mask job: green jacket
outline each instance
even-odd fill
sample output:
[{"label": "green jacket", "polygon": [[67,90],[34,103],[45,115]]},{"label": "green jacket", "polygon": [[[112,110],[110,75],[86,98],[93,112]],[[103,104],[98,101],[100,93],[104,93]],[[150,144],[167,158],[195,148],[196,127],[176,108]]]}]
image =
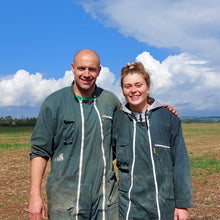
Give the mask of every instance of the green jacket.
[{"label": "green jacket", "polygon": [[181,123],[178,117],[173,114],[167,109],[162,107],[158,102],[154,101],[150,108],[145,112],[139,114],[133,113],[126,107],[116,112],[114,116],[113,125],[113,145],[116,149],[117,164],[119,171],[119,209],[120,219],[154,219],[173,220],[173,216],[175,207],[182,208],[190,207],[193,205],[192,194],[192,185],[191,178],[188,155],[182,133],[181,127]]},{"label": "green jacket", "polygon": [[[107,213],[106,208],[117,202],[117,196],[115,193],[115,175],[113,171],[112,159],[111,138],[113,112],[119,108],[120,103],[116,96],[109,92],[98,87],[97,86],[93,94],[93,99],[78,101],[74,94],[72,86],[60,90],[47,97],[41,107],[37,123],[33,132],[31,140],[31,159],[38,156],[45,158],[46,160],[51,159],[51,170],[47,180],[46,191],[47,189],[49,216],[57,216],[54,210],[83,216],[89,219],[91,215],[92,205],[96,204],[98,212],[104,217]],[[58,219],[69,219],[61,215]],[[50,218],[55,219],[55,217]]]}]

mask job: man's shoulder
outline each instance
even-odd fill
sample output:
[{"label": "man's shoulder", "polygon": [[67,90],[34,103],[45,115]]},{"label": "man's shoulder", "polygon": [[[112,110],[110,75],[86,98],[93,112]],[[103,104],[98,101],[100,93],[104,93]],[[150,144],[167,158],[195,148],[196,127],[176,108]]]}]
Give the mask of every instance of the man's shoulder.
[{"label": "man's shoulder", "polygon": [[55,91],[48,95],[46,99],[48,100],[51,99],[56,99],[63,96],[64,95],[71,94],[71,90],[69,85],[68,87],[65,87]]},{"label": "man's shoulder", "polygon": [[103,89],[99,87],[97,87],[96,90],[96,96],[98,105],[103,106],[105,106],[105,109],[109,109],[109,111],[113,111],[113,112],[119,108],[120,108],[121,104],[119,100],[115,94],[107,90]]},{"label": "man's shoulder", "polygon": [[42,106],[46,107],[55,108],[59,106],[62,101],[66,100],[66,97],[71,96],[71,88],[69,87],[65,87],[63,88],[62,88],[53,92],[46,97],[42,104]]},{"label": "man's shoulder", "polygon": [[98,87],[96,88],[101,92],[99,93],[103,96],[109,96],[107,97],[112,98],[118,100],[119,100],[117,96],[112,92],[108,90]]}]

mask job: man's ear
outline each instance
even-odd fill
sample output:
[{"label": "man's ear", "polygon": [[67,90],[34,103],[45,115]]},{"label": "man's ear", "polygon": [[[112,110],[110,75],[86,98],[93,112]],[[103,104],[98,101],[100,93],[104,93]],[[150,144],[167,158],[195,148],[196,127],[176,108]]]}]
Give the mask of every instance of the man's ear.
[{"label": "man's ear", "polygon": [[100,64],[98,72],[98,77],[101,71],[101,66]]},{"label": "man's ear", "polygon": [[71,66],[72,72],[74,75],[74,64],[72,62]]}]

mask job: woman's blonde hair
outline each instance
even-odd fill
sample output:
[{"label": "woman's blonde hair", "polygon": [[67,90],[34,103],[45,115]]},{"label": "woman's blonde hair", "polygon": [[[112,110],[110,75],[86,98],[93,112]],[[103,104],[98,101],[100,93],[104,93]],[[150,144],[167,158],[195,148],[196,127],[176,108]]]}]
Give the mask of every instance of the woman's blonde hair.
[{"label": "woman's blonde hair", "polygon": [[140,62],[131,62],[133,63],[128,63],[126,66],[121,69],[121,73],[120,80],[121,86],[123,89],[123,81],[124,77],[128,74],[139,73],[143,75],[144,79],[145,80],[148,87],[150,87],[150,76],[149,74],[145,69],[142,63]]}]

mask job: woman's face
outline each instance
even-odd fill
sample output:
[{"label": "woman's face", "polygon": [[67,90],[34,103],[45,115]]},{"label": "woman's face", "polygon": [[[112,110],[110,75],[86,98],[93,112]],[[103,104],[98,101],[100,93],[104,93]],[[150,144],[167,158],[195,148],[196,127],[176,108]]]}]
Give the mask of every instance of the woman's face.
[{"label": "woman's face", "polygon": [[141,112],[147,109],[149,105],[148,106],[147,99],[147,94],[149,93],[149,89],[150,89],[147,85],[143,75],[139,73],[134,73],[130,74],[130,73],[126,75],[123,80],[123,93],[129,105],[131,110],[137,112]]}]

